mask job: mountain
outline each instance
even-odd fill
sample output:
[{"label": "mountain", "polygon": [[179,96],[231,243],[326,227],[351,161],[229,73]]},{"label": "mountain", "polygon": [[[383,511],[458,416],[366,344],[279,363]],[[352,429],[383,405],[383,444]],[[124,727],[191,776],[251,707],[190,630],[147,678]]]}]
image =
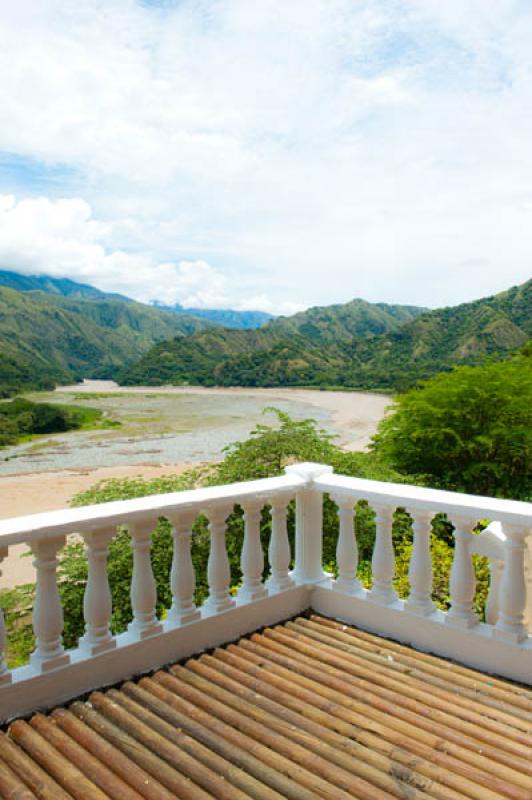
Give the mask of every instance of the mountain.
[{"label": "mountain", "polygon": [[9,288],[24,292],[41,291],[46,293],[81,299],[99,300],[104,299],[117,299],[127,302],[135,302],[122,295],[114,293],[107,293],[87,284],[82,284],[67,278],[57,278],[46,275],[26,275],[6,270],[0,270],[0,285]]},{"label": "mountain", "polygon": [[110,378],[125,365],[135,362],[158,341],[177,336],[186,336],[211,325],[208,321],[186,316],[180,316],[130,300],[114,299],[102,293],[87,299],[74,292],[67,296],[33,289],[22,291],[0,286],[0,396],[6,396],[21,388],[50,388],[59,383],[71,382],[85,377]]},{"label": "mountain", "polygon": [[501,358],[523,346],[532,337],[532,279],[524,284],[492,296],[476,301],[425,313],[394,332],[370,341],[355,340],[345,350],[346,364],[343,378],[348,385],[378,388],[406,388],[419,380],[461,364],[475,365],[490,357]]},{"label": "mountain", "polygon": [[180,315],[185,314],[207,319],[214,323],[228,328],[245,330],[250,329],[255,329],[260,327],[270,320],[274,318],[273,315],[266,312],[250,310],[241,311],[230,309],[215,309],[185,308],[178,304],[171,306],[166,306],[156,301],[155,307],[162,308],[173,312]]},{"label": "mountain", "polygon": [[265,385],[264,378],[273,386],[280,379],[293,385],[332,385],[367,389],[400,390],[434,374],[461,364],[476,365],[488,357],[503,357],[524,345],[532,334],[532,280],[525,284],[494,296],[457,306],[426,312],[403,324],[394,331],[371,337],[355,336],[351,339],[328,344],[321,350],[321,362],[316,362],[315,354],[299,342],[286,341],[252,358],[235,355],[216,366],[216,380],[227,386],[243,381],[248,385]]},{"label": "mountain", "polygon": [[344,360],[342,347],[352,342],[355,337],[366,337],[397,330],[403,323],[426,311],[417,307],[374,304],[356,298],[348,304],[313,308],[290,317],[275,318],[257,330],[227,330],[216,328],[196,334],[182,341],[177,339],[157,345],[136,364],[120,372],[118,379],[125,384],[197,383],[207,385],[300,385],[309,382],[320,383],[323,371],[340,370]]},{"label": "mountain", "polygon": [[158,344],[137,363],[119,373],[119,380],[125,384],[195,383],[204,385],[267,386],[318,386],[322,385],[384,390],[407,388],[419,380],[461,364],[478,364],[488,357],[501,358],[524,345],[532,334],[532,280],[496,295],[458,306],[428,311],[414,307],[367,303],[358,299],[344,305],[310,309],[292,317],[275,319],[256,331],[204,331],[187,338]]}]

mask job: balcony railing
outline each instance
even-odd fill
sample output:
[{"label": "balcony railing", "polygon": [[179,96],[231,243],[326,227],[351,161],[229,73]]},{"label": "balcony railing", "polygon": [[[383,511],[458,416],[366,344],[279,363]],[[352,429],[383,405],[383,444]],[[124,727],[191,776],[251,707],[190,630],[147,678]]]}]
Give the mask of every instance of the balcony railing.
[{"label": "balcony railing", "polygon": [[[59,703],[96,687],[103,686],[231,640],[260,627],[278,622],[309,608],[483,670],[532,684],[532,504],[452,493],[334,475],[330,467],[309,463],[290,466],[282,477],[110,503],[10,519],[0,523],[0,562],[13,544],[27,543],[33,554],[37,577],[33,621],[36,645],[29,664],[9,671],[4,660],[6,633],[0,611],[0,720]],[[57,581],[58,557],[70,533],[83,537],[88,557],[88,577],[84,601],[85,633],[76,649],[65,651],[62,642],[63,616]],[[110,630],[112,604],[107,571],[108,548],[119,526],[128,526],[134,555],[131,594],[133,619],[125,633],[113,636]],[[432,598],[431,522],[438,512],[444,512],[454,527],[454,557],[450,580],[450,608],[447,613],[436,608]],[[163,621],[156,617],[156,587],[150,558],[151,536],[160,516],[172,524],[174,548],[171,575],[172,605]],[[395,557],[392,536],[392,520],[396,508],[406,509],[413,520],[413,547],[409,570],[410,596],[400,601],[394,590]],[[357,578],[358,556],[354,527],[355,505],[363,499],[376,511],[376,535],[372,558],[372,589],[363,588]],[[201,512],[209,518],[208,600],[198,609],[194,603],[196,578],[191,555],[192,524]],[[230,571],[226,545],[226,519],[237,504],[244,509],[245,531],[241,556],[242,584],[234,598],[230,591]],[[323,572],[323,493],[329,494],[338,506],[337,578]],[[485,624],[474,614],[475,575],[471,558],[477,552],[490,558],[492,576]],[[272,531],[268,552],[270,576],[263,582],[264,561],[260,535],[261,511],[267,506],[271,511]],[[292,560],[287,529],[287,506],[296,498],[295,549]],[[498,521],[479,536],[472,534],[479,520]]]}]

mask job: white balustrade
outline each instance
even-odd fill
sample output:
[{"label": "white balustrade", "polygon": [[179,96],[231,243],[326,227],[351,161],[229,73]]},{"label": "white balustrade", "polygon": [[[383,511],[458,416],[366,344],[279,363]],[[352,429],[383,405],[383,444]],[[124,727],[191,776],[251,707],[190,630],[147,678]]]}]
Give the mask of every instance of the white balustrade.
[{"label": "white balustrade", "polygon": [[226,520],[232,508],[227,507],[218,507],[208,511],[210,521],[209,525],[210,535],[210,549],[207,572],[209,587],[209,596],[203,607],[203,612],[207,615],[217,614],[230,609],[236,605],[235,601],[230,594],[230,584],[231,574],[225,539],[226,533]]},{"label": "white balustrade", "polygon": [[392,528],[394,508],[374,504],[375,515],[376,533],[372,562],[373,585],[370,593],[372,601],[384,605],[389,605],[397,600],[397,596],[393,588],[393,580],[395,572],[395,557],[392,536]]},{"label": "white balustrade", "polygon": [[195,512],[175,513],[168,515],[173,527],[172,533],[174,545],[172,566],[170,579],[172,596],[172,605],[164,624],[165,628],[182,625],[200,619],[201,613],[194,603],[194,597],[196,582],[191,550],[192,526],[196,516]]},{"label": "white balustrade", "polygon": [[[33,621],[37,644],[29,665],[10,670],[5,665],[6,633],[0,612],[0,721],[49,705],[218,645],[311,608],[318,612],[515,680],[532,683],[532,637],[526,621],[532,609],[532,505],[334,475],[329,467],[317,464],[295,464],[281,477],[103,504],[0,521],[0,563],[8,553],[8,547],[25,543],[32,548],[37,576]],[[78,648],[65,654],[62,643],[63,616],[57,582],[58,555],[69,533],[84,537],[89,567],[84,601],[85,631]],[[133,557],[131,597],[134,619],[125,633],[110,635],[112,607],[107,568],[108,548],[118,525],[126,525],[131,533]],[[450,583],[451,608],[447,613],[436,609],[432,600],[431,518],[442,511],[455,523],[455,547]],[[172,603],[163,624],[156,617],[156,587],[150,556],[152,532],[161,516],[173,524],[173,559],[170,578]],[[409,571],[411,593],[405,601],[397,599],[393,586],[395,567],[392,528],[394,508],[407,508],[413,521],[413,545]],[[372,559],[373,587],[368,592],[357,580],[358,556],[354,525],[354,506],[363,499],[376,511],[376,534]],[[191,552],[192,525],[201,511],[209,517],[210,549],[207,570],[209,596],[201,610],[194,603],[196,577]],[[231,572],[226,545],[226,518],[236,504],[244,508],[245,532],[240,556],[243,580],[235,602],[230,591]],[[323,571],[323,493],[332,497],[338,506],[337,581]],[[485,624],[480,622],[472,610],[475,588],[472,553],[489,557],[492,577]],[[268,550],[271,574],[263,584],[264,561],[260,529],[262,507],[271,506],[272,530]],[[287,530],[287,504],[296,497],[295,568],[290,573],[291,553]],[[503,530],[495,524],[478,536],[471,534],[477,519],[501,520]]]},{"label": "white balustrade", "polygon": [[336,559],[338,571],[338,578],[333,584],[334,589],[352,594],[360,591],[361,587],[357,578],[358,560],[358,551],[354,528],[354,504],[352,498],[332,497],[338,507],[339,525],[339,532],[336,551]]},{"label": "white balustrade", "polygon": [[413,544],[412,555],[409,568],[410,595],[405,604],[405,608],[412,613],[424,616],[433,613],[436,609],[431,597],[432,591],[433,574],[430,541],[432,527],[431,523],[433,515],[431,511],[419,511],[413,510],[411,514],[413,518]]},{"label": "white balustrade", "polygon": [[472,561],[472,555],[471,551],[473,540],[472,530],[477,522],[466,518],[456,517],[452,519],[455,526],[454,535],[455,545],[453,562],[450,577],[450,596],[451,606],[445,620],[450,624],[468,628],[478,624],[479,620],[472,608],[476,585],[476,579]]},{"label": "white balustrade", "polygon": [[247,503],[244,507],[244,520],[245,526],[244,539],[241,557],[242,585],[238,591],[237,600],[240,603],[252,602],[266,597],[268,593],[267,589],[263,582],[264,559],[260,534],[261,513],[263,503],[259,501],[254,503]]},{"label": "white balustrade", "polygon": [[294,582],[289,573],[291,555],[287,527],[287,513],[288,499],[282,497],[278,499],[274,498],[271,503],[272,531],[269,544],[268,555],[270,566],[270,575],[267,582],[267,586],[270,593],[281,592],[294,586]]},{"label": "white balustrade", "polygon": [[528,634],[525,624],[525,613],[527,602],[527,589],[525,579],[525,565],[524,561],[526,546],[525,538],[527,534],[527,530],[506,525],[502,527],[506,536],[504,547],[505,555],[502,579],[499,595],[499,611],[497,624],[493,631],[494,636],[516,642],[524,640]]},{"label": "white balustrade", "polygon": [[60,600],[57,582],[58,551],[65,545],[65,536],[37,540],[31,543],[32,550],[34,557],[33,564],[36,570],[36,591],[33,612],[33,627],[36,639],[36,648],[31,657],[31,664],[38,672],[46,672],[53,669],[66,666],[70,660],[69,655],[64,652],[62,641],[62,634],[64,623],[63,609]]},{"label": "white balustrade", "polygon": [[110,623],[112,611],[112,600],[107,568],[108,548],[111,541],[117,532],[113,526],[102,529],[86,532],[83,536],[85,543],[88,562],[88,576],[84,599],[84,617],[86,625],[85,634],[80,641],[80,648],[90,655],[96,655],[116,647],[116,641],[110,631]]},{"label": "white balustrade", "polygon": [[[6,640],[6,635],[4,617],[2,609],[0,607],[0,686],[6,685],[11,682],[11,674],[7,667],[5,660]],[[0,548],[0,567],[3,560],[8,554],[8,547]],[[2,575],[2,571],[0,568],[0,576]]]},{"label": "white balustrade", "polygon": [[163,627],[156,617],[156,603],[157,599],[156,586],[150,557],[152,533],[156,524],[156,520],[150,519],[131,523],[128,527],[132,542],[133,556],[133,569],[131,589],[131,601],[133,613],[133,620],[128,627],[128,632],[136,638],[142,639],[153,636],[162,632]]}]

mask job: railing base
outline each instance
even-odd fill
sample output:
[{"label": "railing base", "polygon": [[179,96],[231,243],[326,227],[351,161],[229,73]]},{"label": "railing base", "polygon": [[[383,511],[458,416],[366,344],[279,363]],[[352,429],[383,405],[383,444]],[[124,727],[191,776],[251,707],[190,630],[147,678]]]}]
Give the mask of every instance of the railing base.
[{"label": "railing base", "polygon": [[13,683],[2,687],[0,722],[43,709],[54,707],[91,690],[114,684],[169,663],[174,663],[212,647],[227,643],[262,627],[283,621],[307,609],[309,604],[309,591],[307,586],[297,586],[286,591],[249,604],[236,606],[225,611],[179,628],[168,630],[147,640],[133,641],[129,632],[118,636],[116,649],[91,657],[80,649],[69,652],[71,663],[64,669],[59,668],[37,676],[31,664],[13,671]]},{"label": "railing base", "polygon": [[362,628],[381,636],[388,637],[426,652],[433,653],[440,657],[449,658],[467,666],[489,673],[527,684],[532,685],[532,636],[520,643],[497,640],[492,634],[493,626],[478,622],[473,628],[460,628],[446,623],[447,614],[439,610],[427,617],[418,617],[413,625],[412,615],[404,609],[404,600],[387,606],[380,606],[369,599],[367,590],[361,595],[352,595],[330,590],[322,586],[314,586],[309,601],[310,605],[316,612]]}]

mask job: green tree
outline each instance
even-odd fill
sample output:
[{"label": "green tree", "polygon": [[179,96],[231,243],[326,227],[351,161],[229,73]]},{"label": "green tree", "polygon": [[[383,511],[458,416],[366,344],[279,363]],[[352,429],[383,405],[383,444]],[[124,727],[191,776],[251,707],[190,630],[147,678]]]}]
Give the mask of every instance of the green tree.
[{"label": "green tree", "polygon": [[422,474],[430,485],[470,493],[527,500],[532,495],[532,362],[524,354],[508,361],[488,364],[481,367],[460,367],[449,373],[442,373],[395,399],[393,410],[381,423],[373,444],[374,453],[394,468],[406,474]]}]

